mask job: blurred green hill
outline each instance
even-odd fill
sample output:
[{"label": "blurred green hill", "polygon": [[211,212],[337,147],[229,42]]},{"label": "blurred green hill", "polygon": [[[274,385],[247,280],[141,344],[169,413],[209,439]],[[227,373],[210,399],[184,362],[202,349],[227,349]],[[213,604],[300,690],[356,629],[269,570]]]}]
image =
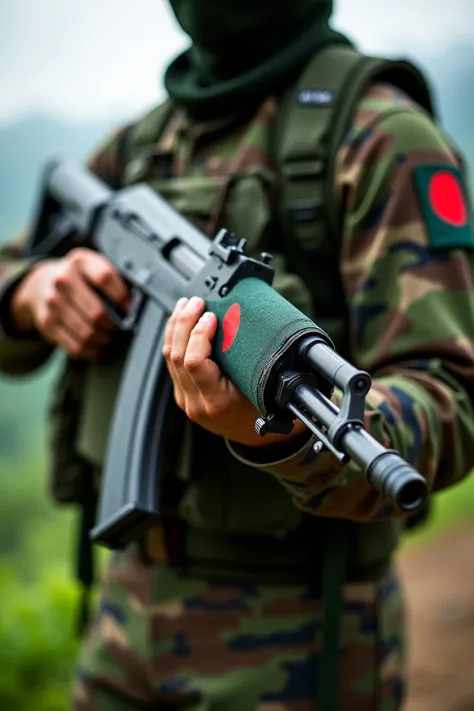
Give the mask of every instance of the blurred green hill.
[{"label": "blurred green hill", "polygon": [[44,163],[52,157],[63,155],[75,160],[83,160],[111,128],[110,124],[67,124],[47,116],[30,116],[0,129],[0,240],[19,232],[30,217],[41,169]]}]

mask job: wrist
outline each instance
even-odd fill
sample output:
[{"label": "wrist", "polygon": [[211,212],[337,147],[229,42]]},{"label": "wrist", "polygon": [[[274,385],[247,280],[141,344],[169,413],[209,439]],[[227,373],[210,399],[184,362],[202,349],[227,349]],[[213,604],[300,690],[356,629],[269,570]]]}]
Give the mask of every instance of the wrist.
[{"label": "wrist", "polygon": [[36,332],[32,303],[33,304],[34,287],[39,274],[42,270],[45,264],[44,262],[39,262],[30,269],[13,288],[9,302],[9,322],[11,329],[19,334],[23,335]]}]

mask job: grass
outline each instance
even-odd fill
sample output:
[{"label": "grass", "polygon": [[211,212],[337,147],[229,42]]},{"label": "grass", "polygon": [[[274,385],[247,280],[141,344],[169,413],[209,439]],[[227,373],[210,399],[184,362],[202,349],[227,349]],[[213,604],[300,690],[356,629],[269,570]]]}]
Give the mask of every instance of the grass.
[{"label": "grass", "polygon": [[428,522],[405,535],[403,545],[407,546],[414,545],[421,545],[428,540],[441,534],[447,528],[466,520],[474,522],[474,472],[462,481],[446,490],[433,495],[431,501],[431,509]]}]

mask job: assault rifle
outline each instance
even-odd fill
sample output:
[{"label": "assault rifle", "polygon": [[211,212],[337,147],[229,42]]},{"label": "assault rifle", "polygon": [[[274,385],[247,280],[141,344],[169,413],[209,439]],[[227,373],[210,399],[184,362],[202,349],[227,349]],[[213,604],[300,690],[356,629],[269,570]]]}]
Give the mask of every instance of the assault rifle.
[{"label": "assault rifle", "polygon": [[[316,451],[327,448],[342,464],[352,460],[363,470],[370,484],[398,508],[411,513],[424,506],[428,493],[425,479],[395,451],[386,449],[364,430],[365,397],[371,386],[370,374],[357,369],[338,355],[328,335],[272,288],[271,255],[263,253],[259,261],[246,255],[246,241],[222,229],[212,242],[149,187],[142,184],[113,192],[83,167],[56,160],[46,167],[39,213],[30,239],[29,254],[45,256],[57,253],[60,246],[89,243],[113,263],[131,287],[131,308],[127,314],[113,314],[122,329],[132,331],[132,338],[110,428],[97,520],[91,539],[111,548],[122,548],[160,516],[159,490],[166,449],[165,423],[172,395],[171,383],[161,351],[165,324],[179,297],[201,296],[219,321],[212,354],[223,371],[255,405],[261,414],[254,426],[262,437],[269,432],[289,433],[297,417],[317,436]],[[330,400],[335,386],[343,392],[340,409]]]}]

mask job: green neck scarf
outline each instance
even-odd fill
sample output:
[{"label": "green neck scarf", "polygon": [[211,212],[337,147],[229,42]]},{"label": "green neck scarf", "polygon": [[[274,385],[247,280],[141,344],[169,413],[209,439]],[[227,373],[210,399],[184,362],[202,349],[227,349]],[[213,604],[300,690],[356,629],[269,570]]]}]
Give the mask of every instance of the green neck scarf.
[{"label": "green neck scarf", "polygon": [[191,47],[172,61],[165,73],[164,84],[170,98],[183,107],[196,120],[218,119],[247,112],[269,95],[278,92],[297,76],[316,51],[330,44],[341,43],[351,44],[347,38],[331,29],[329,22],[332,10],[332,0],[292,0],[288,3],[277,0],[169,0],[179,24],[192,40]]}]

